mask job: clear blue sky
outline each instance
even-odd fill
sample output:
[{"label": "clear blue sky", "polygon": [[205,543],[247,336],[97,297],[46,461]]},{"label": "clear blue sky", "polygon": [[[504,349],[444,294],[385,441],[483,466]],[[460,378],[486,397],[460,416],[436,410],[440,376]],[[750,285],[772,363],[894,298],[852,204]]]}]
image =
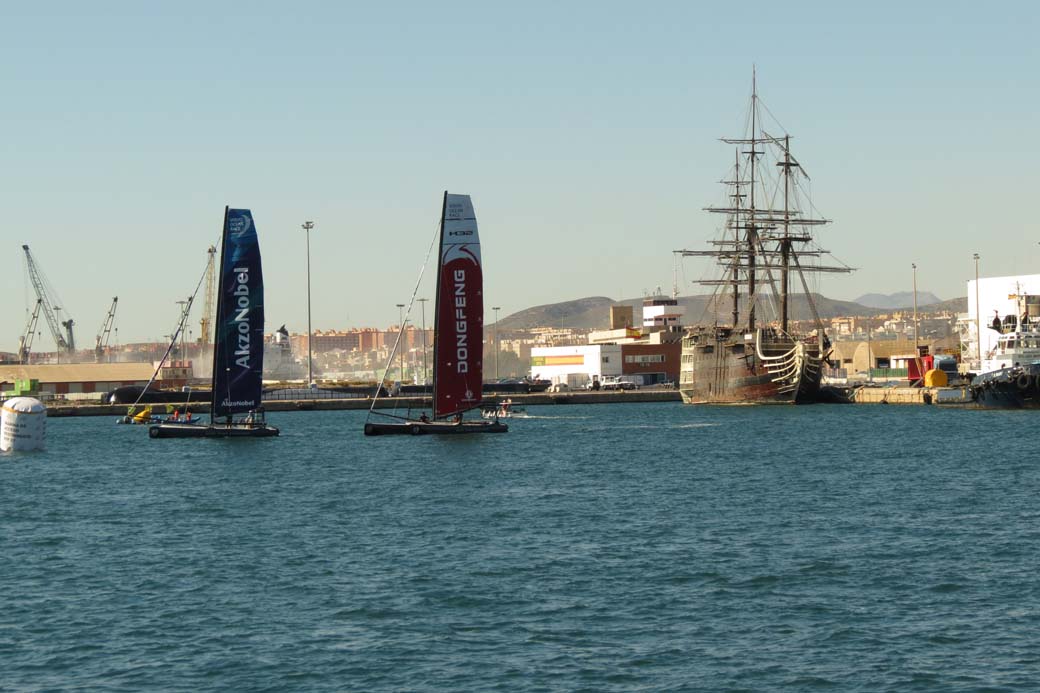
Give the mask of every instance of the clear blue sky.
[{"label": "clear blue sky", "polygon": [[[703,245],[718,221],[700,209],[715,200],[733,152],[717,138],[739,134],[753,64],[757,65],[760,96],[795,139],[799,158],[813,176],[814,204],[835,223],[825,229],[823,245],[859,272],[825,279],[818,288],[835,299],[911,288],[910,262],[918,262],[918,287],[946,298],[964,295],[974,252],[982,253],[982,275],[1035,273],[1040,255],[1036,221],[1024,203],[1034,187],[1038,100],[1038,14],[1035,3],[808,3],[574,2],[570,3],[112,2],[3,3],[1,53],[3,138],[0,142],[1,233],[5,255],[0,349],[14,350],[28,304],[20,245],[27,241],[78,323],[80,343],[91,344],[112,296],[119,295],[120,342],[161,337],[176,321],[177,301],[191,292],[204,267],[206,246],[217,239],[225,203],[253,209],[265,259],[267,328],[306,329],[303,221],[311,219],[314,327],[385,326],[398,320],[395,304],[407,300],[437,221],[442,190],[472,194],[482,231],[487,306],[502,305],[502,316],[532,305],[594,295],[631,297],[672,282],[672,249]],[[688,280],[705,270],[687,261]]]}]

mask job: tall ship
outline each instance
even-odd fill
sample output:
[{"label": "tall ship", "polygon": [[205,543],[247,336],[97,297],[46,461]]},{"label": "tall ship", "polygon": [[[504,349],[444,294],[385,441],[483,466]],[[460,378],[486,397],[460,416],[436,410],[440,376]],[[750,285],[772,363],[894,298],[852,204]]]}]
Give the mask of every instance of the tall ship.
[{"label": "tall ship", "polygon": [[[821,263],[829,253],[816,244],[811,230],[830,222],[817,214],[811,199],[808,174],[791,152],[791,136],[776,125],[775,135],[766,130],[762,111],[769,113],[758,97],[755,76],[743,136],[721,140],[736,147],[734,165],[722,182],[726,189],[725,202],[705,209],[724,218],[719,234],[705,250],[677,250],[677,255],[712,257],[722,272],[696,283],[715,287],[708,309],[715,309],[714,323],[688,329],[683,338],[679,388],[685,404],[808,403],[816,401],[830,344],[805,277],[820,273],[849,272],[851,267]],[[814,326],[804,334],[795,331],[790,308],[796,296],[808,307]],[[728,321],[718,313],[728,303]]]}]

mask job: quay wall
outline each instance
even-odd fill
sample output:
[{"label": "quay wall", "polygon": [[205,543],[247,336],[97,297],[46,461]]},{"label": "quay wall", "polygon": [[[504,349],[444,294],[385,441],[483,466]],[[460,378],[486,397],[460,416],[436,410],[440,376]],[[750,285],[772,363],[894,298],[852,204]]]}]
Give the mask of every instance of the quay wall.
[{"label": "quay wall", "polygon": [[864,387],[857,390],[853,398],[856,404],[905,404],[928,405],[964,406],[974,404],[969,389],[965,387],[946,387],[942,388],[914,387]]},{"label": "quay wall", "polygon": [[[491,406],[504,399],[510,399],[517,405],[590,404],[628,402],[679,402],[682,398],[677,390],[621,390],[615,391],[517,394],[484,397],[483,404]],[[371,397],[345,399],[281,400],[265,400],[263,404],[266,411],[270,412],[304,410],[365,410],[371,408]],[[81,416],[107,416],[120,417],[126,415],[128,408],[126,404],[115,405],[90,403],[74,404],[60,404],[48,403],[47,416],[56,417]],[[376,404],[376,409],[401,409],[430,407],[430,398],[421,396],[400,396],[396,397],[381,397]],[[208,401],[187,406],[190,411],[201,414],[209,412]],[[166,404],[152,404],[153,412],[158,415],[166,415]]]},{"label": "quay wall", "polygon": [[[489,406],[507,398],[517,405],[550,405],[652,402],[682,402],[678,390],[662,390],[642,389],[631,391],[614,391],[516,394],[485,397],[484,404]],[[857,404],[892,404],[915,405],[969,406],[974,405],[968,387],[925,388],[864,388],[857,390],[852,400]],[[371,398],[365,397],[348,399],[321,399],[269,400],[264,402],[265,409],[270,412],[304,410],[364,410],[371,406]],[[90,403],[49,403],[47,413],[52,417],[85,416],[104,416],[121,417],[127,413],[128,405],[122,404],[117,405]],[[430,398],[421,396],[381,397],[376,404],[376,409],[417,409],[430,406]],[[188,408],[195,413],[208,413],[208,402],[192,403]],[[166,414],[166,405],[156,404],[152,408],[157,415]]]}]

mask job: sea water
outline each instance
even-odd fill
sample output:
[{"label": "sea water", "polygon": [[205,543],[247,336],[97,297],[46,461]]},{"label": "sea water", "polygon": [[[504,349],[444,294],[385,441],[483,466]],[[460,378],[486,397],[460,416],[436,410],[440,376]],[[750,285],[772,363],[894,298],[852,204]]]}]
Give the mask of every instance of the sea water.
[{"label": "sea water", "polygon": [[110,418],[51,419],[46,452],[0,455],[0,690],[611,691],[1040,691],[1040,461],[1037,454],[1037,413],[884,406],[690,407],[672,403],[530,407],[505,435],[365,438],[362,412],[293,412],[268,416],[284,433],[265,440],[150,440],[145,427],[115,425]]}]

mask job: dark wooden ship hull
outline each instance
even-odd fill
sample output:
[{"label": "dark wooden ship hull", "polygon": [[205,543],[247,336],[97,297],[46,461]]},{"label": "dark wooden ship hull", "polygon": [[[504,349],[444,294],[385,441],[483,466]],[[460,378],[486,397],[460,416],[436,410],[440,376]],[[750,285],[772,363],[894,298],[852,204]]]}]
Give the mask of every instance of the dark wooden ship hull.
[{"label": "dark wooden ship hull", "polygon": [[785,337],[779,338],[763,330],[757,332],[754,340],[745,340],[744,335],[725,328],[689,333],[683,341],[679,390],[685,404],[797,404],[816,403],[819,394],[822,375],[822,361],[819,345],[811,341]]}]

